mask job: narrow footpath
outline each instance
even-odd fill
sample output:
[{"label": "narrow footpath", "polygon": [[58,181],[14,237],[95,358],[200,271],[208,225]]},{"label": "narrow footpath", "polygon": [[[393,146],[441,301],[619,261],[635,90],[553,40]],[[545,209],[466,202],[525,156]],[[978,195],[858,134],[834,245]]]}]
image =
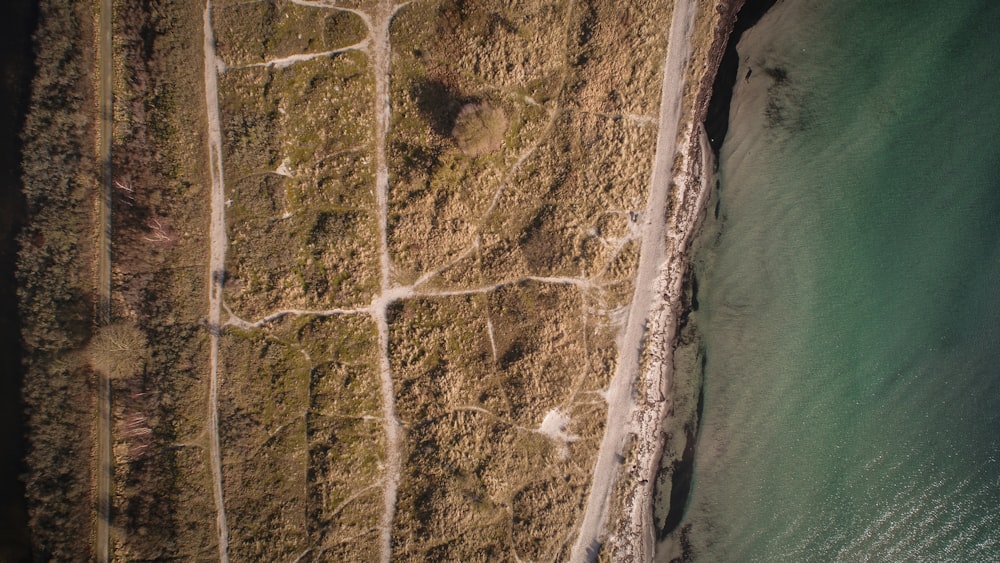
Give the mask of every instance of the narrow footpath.
[{"label": "narrow footpath", "polygon": [[209,441],[209,452],[213,492],[216,508],[219,559],[221,563],[229,563],[228,546],[229,534],[223,494],[218,409],[219,370],[218,365],[221,309],[227,245],[225,221],[225,188],[223,170],[220,116],[218,100],[218,66],[211,15],[212,9],[211,0],[207,0],[204,15],[204,60],[209,166],[211,180],[210,203],[210,260],[208,325],[210,330],[210,373],[207,424],[206,429]]},{"label": "narrow footpath", "polygon": [[372,58],[375,81],[376,189],[378,216],[380,271],[380,295],[373,300],[371,312],[376,322],[378,337],[379,368],[383,413],[386,437],[386,459],[384,473],[384,509],[380,524],[380,560],[384,563],[391,561],[391,534],[395,513],[401,466],[400,447],[402,429],[395,412],[395,395],[389,355],[389,330],[387,320],[387,310],[399,292],[393,291],[387,229],[389,186],[387,154],[387,139],[391,113],[389,82],[391,54],[389,27],[393,16],[402,5],[394,7],[390,0],[385,0],[377,6],[370,31],[372,35]]}]

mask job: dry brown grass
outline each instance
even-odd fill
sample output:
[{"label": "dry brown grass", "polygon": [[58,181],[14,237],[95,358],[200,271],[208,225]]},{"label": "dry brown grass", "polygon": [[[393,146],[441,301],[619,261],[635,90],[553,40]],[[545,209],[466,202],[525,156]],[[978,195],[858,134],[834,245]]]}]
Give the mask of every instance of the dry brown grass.
[{"label": "dry brown grass", "polygon": [[[377,524],[381,503],[380,487],[383,433],[378,415],[380,408],[375,363],[374,326],[369,319],[298,317],[248,332],[231,331],[223,338],[224,382],[220,410],[227,506],[233,556],[248,560],[275,557],[294,559],[308,547],[318,551],[336,545],[340,553],[349,547],[344,540],[367,532]],[[364,554],[364,543],[351,549]]]},{"label": "dry brown grass", "polygon": [[[486,3],[441,4],[436,10],[403,9],[394,23],[393,101],[401,116],[390,133],[397,181],[390,195],[389,243],[400,280],[412,280],[465,254],[478,242],[476,255],[442,274],[440,281],[461,284],[529,275],[599,275],[617,250],[593,235],[609,213],[625,214],[642,209],[656,131],[649,116],[655,115],[665,34],[656,19],[666,13],[663,6],[619,9],[601,4],[497,7]],[[459,125],[462,106],[501,108],[509,118],[507,137],[497,153],[463,151],[447,141],[447,134]]]},{"label": "dry brown grass", "polygon": [[[565,560],[584,501],[606,414],[602,396],[617,362],[615,337],[632,294],[654,142],[670,0],[625,6],[605,1],[537,2],[413,2],[398,12],[391,27],[388,238],[393,283],[407,284],[433,274],[389,310],[389,355],[397,414],[404,428],[400,485],[392,535],[394,560]],[[378,218],[375,194],[374,77],[369,52],[349,51],[283,67],[249,66],[291,55],[339,49],[365,39],[362,19],[349,13],[276,2],[219,1],[213,14],[225,72],[220,75],[229,245],[224,299],[239,317],[252,322],[281,309],[367,308],[379,291]],[[228,327],[223,333],[220,410],[224,487],[233,559],[369,560],[377,553],[386,451],[374,321],[367,313],[345,316],[290,315],[251,331]],[[207,330],[197,322],[205,312],[205,195],[202,92],[173,89],[161,114],[170,133],[156,148],[171,164],[165,188],[148,202],[153,218],[166,217],[178,239],[135,254],[145,257],[121,274],[133,296],[163,296],[159,301],[120,303],[120,309],[144,323],[162,368],[165,460],[171,483],[157,493],[175,508],[170,549],[145,549],[137,521],[124,527],[122,555],[195,559],[215,556],[212,497],[203,437]],[[190,48],[164,57],[162,71],[174,85],[200,81],[201,62]],[[540,424],[553,409],[567,417],[566,441],[540,433]],[[200,33],[200,11],[189,7],[178,28],[191,37]],[[463,126],[462,107],[478,108],[479,132]],[[122,108],[122,143],[138,116]],[[115,90],[121,98],[141,98],[126,79]],[[120,486],[122,513],[137,495]],[[446,290],[469,290],[468,295],[434,296]],[[163,274],[168,263],[191,266]],[[161,346],[157,336],[186,346]]]},{"label": "dry brown grass", "polygon": [[373,97],[365,57],[353,52],[332,58],[302,62],[285,69],[242,69],[229,71],[221,82],[226,136],[229,240],[227,276],[227,301],[238,315],[258,318],[280,308],[322,309],[368,304],[377,290],[377,228],[373,193],[371,109],[357,102]]},{"label": "dry brown grass", "polygon": [[[613,350],[612,332],[586,323],[600,322],[586,315],[579,291],[573,287],[528,282],[495,290],[488,295],[411,300],[395,309],[392,324],[392,362],[397,384],[397,409],[406,429],[406,457],[394,530],[395,552],[403,559],[491,560],[508,559],[514,552],[527,559],[547,559],[562,553],[583,503],[589,471],[603,425],[604,412],[597,391],[608,381],[613,364],[606,355]],[[550,410],[562,411],[569,419],[565,432],[571,441],[556,440],[539,432],[539,427]],[[493,324],[492,343],[488,325]]]}]

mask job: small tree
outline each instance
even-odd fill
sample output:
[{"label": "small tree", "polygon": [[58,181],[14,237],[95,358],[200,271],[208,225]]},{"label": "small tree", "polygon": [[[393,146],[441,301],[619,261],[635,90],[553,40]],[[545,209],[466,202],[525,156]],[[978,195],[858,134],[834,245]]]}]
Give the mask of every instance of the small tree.
[{"label": "small tree", "polygon": [[100,328],[88,347],[91,363],[94,369],[105,374],[112,380],[123,379],[137,374],[144,368],[148,353],[147,340],[145,334],[135,324],[120,321]]},{"label": "small tree", "polygon": [[462,107],[457,117],[451,134],[461,150],[468,156],[476,156],[496,151],[502,146],[504,136],[508,125],[506,116],[503,110],[484,103],[471,103]]}]

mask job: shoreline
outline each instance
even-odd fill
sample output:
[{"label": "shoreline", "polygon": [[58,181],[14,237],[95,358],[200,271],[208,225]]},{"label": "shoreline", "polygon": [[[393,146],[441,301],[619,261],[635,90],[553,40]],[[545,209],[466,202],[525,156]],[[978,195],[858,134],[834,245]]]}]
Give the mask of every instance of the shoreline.
[{"label": "shoreline", "polygon": [[[716,159],[704,124],[716,76],[743,0],[722,0],[713,6],[716,11],[707,61],[698,78],[693,105],[682,115],[679,126],[681,134],[673,172],[669,203],[666,211],[666,260],[660,264],[654,288],[655,298],[646,315],[647,340],[641,350],[640,371],[634,392],[634,405],[628,421],[629,440],[616,495],[619,503],[612,515],[607,543],[614,561],[651,561],[655,554],[659,534],[654,516],[654,503],[660,494],[657,485],[662,476],[662,469],[680,461],[682,451],[667,451],[668,422],[680,429],[691,420],[670,421],[676,397],[672,394],[675,372],[674,359],[686,307],[684,296],[690,282],[690,250],[701,230],[716,179]],[[694,50],[689,36],[689,63]]]},{"label": "shoreline", "polygon": [[574,561],[595,560],[601,548],[603,533],[609,519],[609,508],[615,503],[614,484],[620,477],[620,461],[635,433],[636,392],[635,381],[642,370],[650,311],[658,310],[661,300],[660,283],[663,265],[671,261],[671,230],[659,210],[671,207],[671,200],[677,196],[671,188],[675,185],[675,157],[678,152],[678,132],[685,121],[683,87],[690,70],[693,50],[692,38],[698,9],[693,0],[683,0],[674,4],[671,15],[667,51],[663,66],[656,146],[648,187],[648,193],[642,228],[642,239],[632,297],[624,330],[619,333],[618,360],[613,377],[607,389],[607,421],[591,479],[591,485],[578,534],[569,558]]},{"label": "shoreline", "polygon": [[688,148],[683,155],[684,166],[674,177],[675,185],[684,186],[679,192],[681,201],[671,211],[668,237],[672,247],[667,260],[661,267],[655,288],[658,296],[647,319],[648,342],[643,351],[643,367],[636,391],[636,406],[628,422],[634,443],[625,464],[626,488],[623,494],[622,511],[615,536],[608,539],[613,547],[614,560],[652,561],[658,534],[653,515],[653,504],[658,496],[656,486],[664,461],[666,442],[665,424],[671,413],[674,399],[670,390],[674,382],[674,350],[677,344],[680,320],[683,314],[682,300],[690,261],[689,250],[700,230],[715,177],[708,137],[702,125],[689,123],[685,136]]}]

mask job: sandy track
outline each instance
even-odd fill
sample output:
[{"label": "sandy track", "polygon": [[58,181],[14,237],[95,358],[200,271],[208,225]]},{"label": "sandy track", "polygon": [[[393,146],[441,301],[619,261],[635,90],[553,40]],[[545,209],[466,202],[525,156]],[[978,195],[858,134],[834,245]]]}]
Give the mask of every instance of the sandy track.
[{"label": "sandy track", "polygon": [[228,563],[228,527],[223,495],[218,410],[218,396],[219,378],[218,367],[220,323],[227,242],[225,223],[225,188],[223,171],[220,115],[218,103],[218,66],[211,15],[211,0],[207,0],[204,15],[204,61],[209,168],[211,177],[210,206],[210,260],[208,325],[210,329],[210,373],[207,426],[213,492],[216,508],[219,559],[223,563]]},{"label": "sandy track", "polygon": [[[634,408],[633,394],[649,315],[659,306],[655,288],[658,276],[667,256],[666,231],[666,215],[667,197],[670,191],[673,160],[677,152],[676,142],[682,101],[686,65],[690,55],[690,42],[696,8],[691,0],[678,0],[674,5],[664,67],[656,152],[650,179],[649,196],[641,230],[640,260],[624,335],[619,346],[619,360],[607,393],[608,408],[606,430],[599,449],[581,525],[571,552],[571,561],[595,561],[604,539],[610,497],[618,477],[624,446],[631,429],[629,424]],[[639,440],[650,439],[639,435]]]},{"label": "sandy track", "polygon": [[363,51],[367,49],[368,45],[368,40],[366,39],[357,43],[341,48],[321,52],[296,54],[278,58],[259,63],[240,66],[235,68],[269,68],[284,69],[298,63],[325,58],[330,58],[335,55],[352,51]]},{"label": "sandy track", "polygon": [[395,399],[389,352],[389,330],[387,320],[387,308],[395,298],[391,278],[391,261],[388,245],[387,223],[388,213],[389,180],[387,157],[387,138],[391,114],[389,83],[391,49],[389,35],[389,26],[396,9],[390,1],[383,1],[376,7],[377,11],[371,23],[372,45],[371,50],[375,80],[376,190],[378,218],[381,294],[372,302],[372,314],[377,324],[379,357],[379,371],[386,439],[386,459],[384,473],[384,510],[380,523],[380,560],[384,563],[391,561],[391,537],[401,470],[400,449],[402,429],[395,412]]}]

